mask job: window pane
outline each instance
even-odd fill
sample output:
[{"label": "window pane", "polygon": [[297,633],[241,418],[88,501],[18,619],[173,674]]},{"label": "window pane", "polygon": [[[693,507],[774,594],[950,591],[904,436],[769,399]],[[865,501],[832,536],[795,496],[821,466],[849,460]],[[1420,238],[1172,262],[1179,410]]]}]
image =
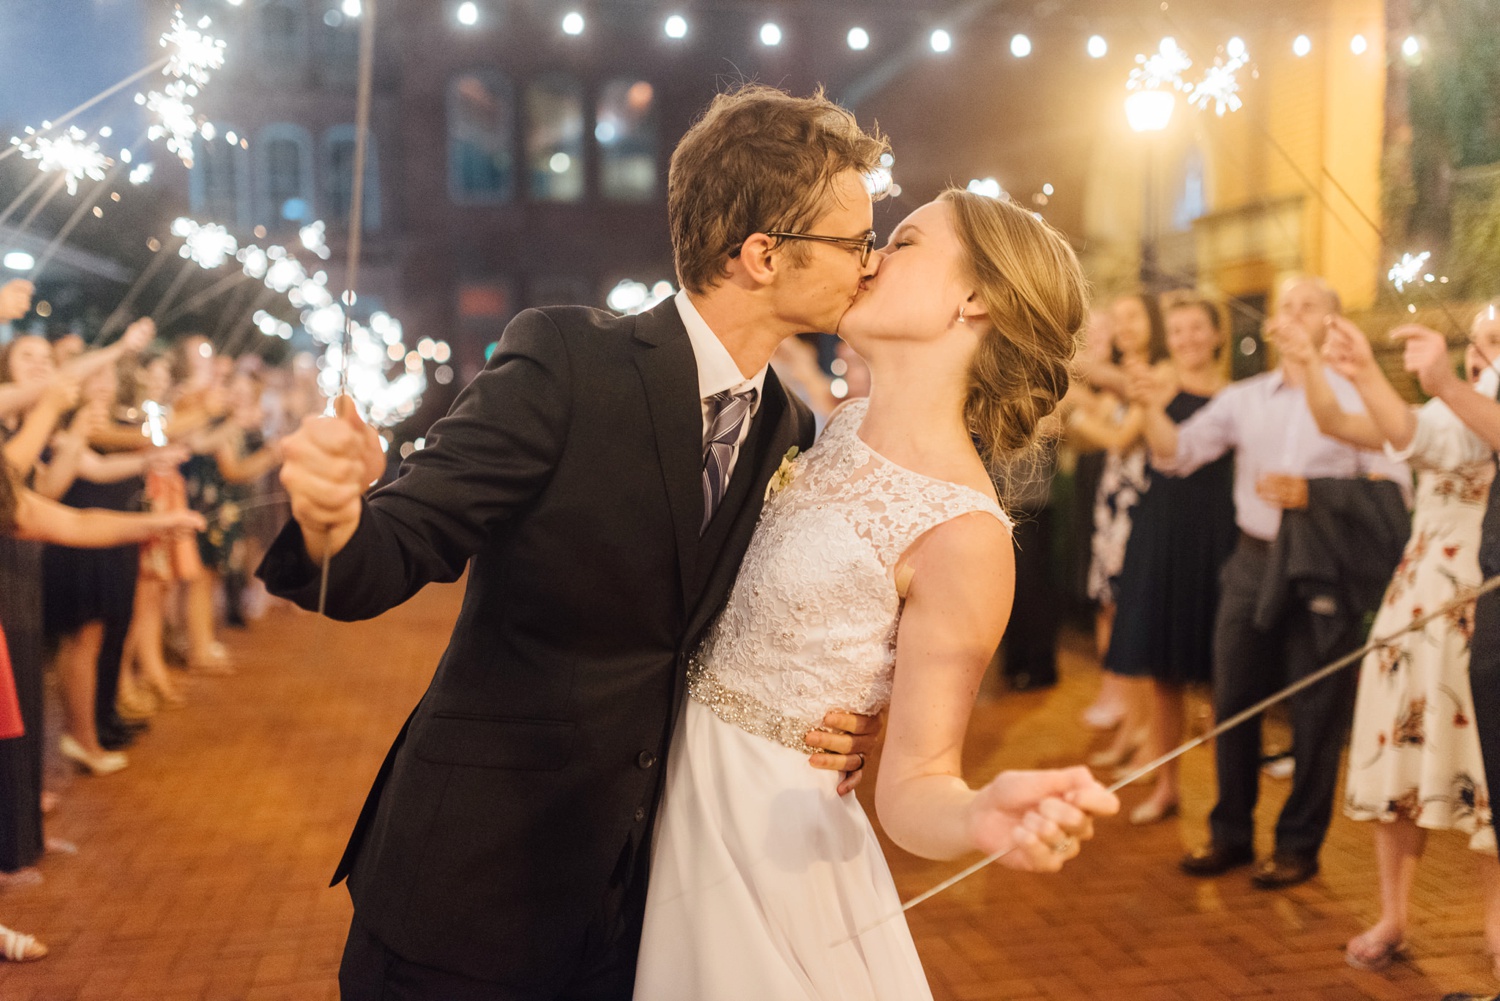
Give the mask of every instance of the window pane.
[{"label": "window pane", "polygon": [[[349,136],[338,135],[328,141],[328,163],[326,186],[325,215],[332,223],[343,225],[348,223],[353,197],[353,182],[355,143],[349,126]],[[377,148],[372,134],[366,150],[363,229],[367,232],[380,228]]]},{"label": "window pane", "polygon": [[276,220],[302,221],[311,214],[304,186],[302,152],[298,143],[293,140],[281,138],[268,141],[264,149],[268,202]]},{"label": "window pane", "polygon": [[583,137],[584,122],[582,88],[578,80],[560,75],[544,77],[527,88],[527,162],[531,196],[536,200],[575,201],[582,197],[584,188]]},{"label": "window pane", "polygon": [[511,89],[504,79],[487,75],[469,74],[458,77],[450,86],[448,105],[448,126],[450,189],[454,200],[462,202],[508,200],[513,194],[514,172],[511,141],[514,125],[514,104]]},{"label": "window pane", "polygon": [[604,198],[628,201],[650,200],[655,194],[657,175],[657,124],[653,85],[646,81],[614,80],[606,84],[601,93],[596,116],[595,137],[599,145],[601,161],[601,187]]},{"label": "window pane", "polygon": [[241,179],[238,173],[239,155],[243,152],[237,145],[232,146],[220,137],[212,141],[198,139],[195,160],[195,170],[200,174],[201,188],[201,203],[195,207],[195,212],[221,222],[232,224],[239,220],[239,188]]}]

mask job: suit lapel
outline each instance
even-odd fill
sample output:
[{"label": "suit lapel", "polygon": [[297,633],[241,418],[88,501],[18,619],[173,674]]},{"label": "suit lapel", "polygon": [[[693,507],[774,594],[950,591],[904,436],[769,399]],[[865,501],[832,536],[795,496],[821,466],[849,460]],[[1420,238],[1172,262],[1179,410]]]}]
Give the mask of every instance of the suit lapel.
[{"label": "suit lapel", "polygon": [[[739,502],[737,509],[726,507],[717,513],[709,535],[721,543],[715,547],[704,547],[700,557],[706,564],[696,579],[702,582],[685,636],[688,643],[695,643],[698,635],[717,612],[737,573],[762,508],[765,486],[791,446],[800,443],[797,412],[773,371],[767,371],[763,400],[752,429],[753,447],[741,453],[729,486]],[[727,527],[718,524],[720,517],[732,519]]]},{"label": "suit lapel", "polygon": [[635,363],[644,386],[654,432],[655,442],[676,537],[680,582],[686,610],[692,607],[693,594],[690,588],[697,556],[702,512],[702,416],[696,361],[688,336],[674,301],[670,299],[637,317],[635,338],[644,347],[635,353]]}]

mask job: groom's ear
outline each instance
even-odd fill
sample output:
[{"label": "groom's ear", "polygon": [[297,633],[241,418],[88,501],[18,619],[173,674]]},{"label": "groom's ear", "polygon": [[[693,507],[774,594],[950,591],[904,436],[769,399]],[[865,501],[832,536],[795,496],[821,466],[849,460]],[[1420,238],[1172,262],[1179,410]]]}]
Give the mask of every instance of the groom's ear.
[{"label": "groom's ear", "polygon": [[764,286],[774,282],[778,274],[781,263],[774,254],[776,243],[774,239],[763,233],[754,233],[739,246],[739,253],[731,259],[731,270],[737,267],[744,276],[754,284]]}]

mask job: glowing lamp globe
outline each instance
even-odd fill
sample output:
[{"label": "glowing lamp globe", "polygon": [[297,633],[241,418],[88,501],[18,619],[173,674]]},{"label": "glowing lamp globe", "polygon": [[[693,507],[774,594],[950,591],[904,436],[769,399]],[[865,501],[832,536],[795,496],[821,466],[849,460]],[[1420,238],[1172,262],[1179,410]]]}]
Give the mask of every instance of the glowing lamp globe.
[{"label": "glowing lamp globe", "polygon": [[1141,90],[1130,94],[1125,101],[1126,116],[1131,129],[1136,132],[1156,132],[1164,130],[1169,124],[1175,109],[1175,96],[1171,91],[1155,90]]}]

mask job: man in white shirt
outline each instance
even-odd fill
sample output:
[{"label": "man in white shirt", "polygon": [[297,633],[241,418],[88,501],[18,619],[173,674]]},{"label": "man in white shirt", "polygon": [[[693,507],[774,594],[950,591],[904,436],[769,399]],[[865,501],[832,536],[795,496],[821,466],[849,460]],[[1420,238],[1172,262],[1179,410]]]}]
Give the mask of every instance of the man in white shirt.
[{"label": "man in white shirt", "polygon": [[[1164,395],[1144,375],[1133,382],[1133,393],[1147,409],[1146,434],[1155,468],[1170,475],[1186,475],[1232,450],[1235,454],[1234,501],[1241,540],[1221,572],[1221,599],[1215,622],[1214,704],[1217,719],[1228,718],[1320,666],[1313,621],[1322,611],[1289,601],[1273,629],[1257,627],[1258,605],[1284,510],[1307,507],[1308,479],[1352,479],[1372,474],[1405,482],[1405,470],[1376,452],[1358,449],[1321,434],[1306,401],[1299,371],[1287,366],[1231,385],[1179,427],[1166,416]],[[1251,881],[1260,888],[1280,888],[1302,882],[1318,872],[1318,855],[1330,820],[1341,752],[1352,708],[1355,676],[1347,671],[1297,694],[1290,703],[1295,761],[1293,788],[1277,822],[1275,852],[1258,866]],[[1210,817],[1211,843],[1183,859],[1180,867],[1192,875],[1213,876],[1253,861],[1253,816],[1258,795],[1261,748],[1260,719],[1254,719],[1216,739],[1218,801]],[[1340,313],[1338,294],[1318,277],[1295,277],[1283,284],[1268,331],[1272,338],[1302,335],[1320,344],[1326,317]],[[1348,382],[1329,369],[1328,377],[1345,411],[1363,412],[1360,396]],[[1346,636],[1342,642],[1352,650],[1359,637]]]}]

